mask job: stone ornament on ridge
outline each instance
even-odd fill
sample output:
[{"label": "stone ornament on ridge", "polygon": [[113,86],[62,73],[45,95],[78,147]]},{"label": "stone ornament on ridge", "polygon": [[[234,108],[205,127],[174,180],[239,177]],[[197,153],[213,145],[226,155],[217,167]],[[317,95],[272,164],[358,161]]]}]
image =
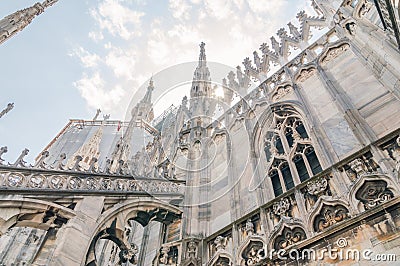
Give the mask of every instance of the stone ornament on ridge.
[{"label": "stone ornament on ridge", "polygon": [[47,151],[43,151],[40,156],[38,160],[33,166],[31,164],[31,167],[38,168],[46,169],[47,168],[46,166],[45,159],[49,157],[49,152]]},{"label": "stone ornament on ridge", "polygon": [[4,146],[0,148],[0,165],[2,165],[5,160],[2,158],[1,158],[3,154],[7,153],[8,151],[8,150],[7,146]]},{"label": "stone ornament on ridge", "polygon": [[17,167],[26,167],[26,161],[24,161],[24,157],[28,155],[29,151],[29,149],[25,148],[21,153],[21,154],[13,164],[9,164],[10,166]]}]

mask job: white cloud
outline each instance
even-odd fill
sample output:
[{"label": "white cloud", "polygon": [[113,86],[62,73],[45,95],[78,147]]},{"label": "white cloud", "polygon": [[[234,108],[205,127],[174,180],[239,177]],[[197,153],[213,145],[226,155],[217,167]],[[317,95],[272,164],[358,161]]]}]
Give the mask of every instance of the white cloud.
[{"label": "white cloud", "polygon": [[269,13],[280,12],[278,11],[283,9],[282,8],[288,4],[287,0],[272,1],[270,0],[247,0],[249,6],[253,12],[258,13]]},{"label": "white cloud", "polygon": [[97,54],[91,53],[86,50],[82,47],[78,47],[80,48],[75,49],[72,54],[69,55],[78,57],[85,68],[90,68],[97,67],[101,60],[101,59]]},{"label": "white cloud", "polygon": [[223,19],[227,18],[234,13],[231,9],[232,7],[232,1],[230,0],[206,0],[204,1],[206,9],[210,15],[218,19]]},{"label": "white cloud", "polygon": [[186,19],[186,20],[190,18],[190,13],[191,7],[187,1],[185,0],[169,0],[169,8],[172,13],[173,17],[179,19]]},{"label": "white cloud", "polygon": [[135,72],[135,60],[134,62],[135,54],[132,49],[123,49],[115,47],[110,47],[110,50],[105,58],[105,62],[108,67],[112,69],[117,79],[118,78],[124,78],[128,80],[132,79]]},{"label": "white cloud", "polygon": [[92,17],[96,20],[99,25],[101,30],[106,30],[114,36],[120,37],[126,40],[128,40],[134,37],[140,36],[142,33],[140,29],[141,25],[141,20],[145,13],[132,10],[127,7],[123,5],[117,0],[104,0],[96,9],[92,9],[90,13]]},{"label": "white cloud", "polygon": [[84,73],[82,78],[72,84],[78,89],[82,96],[87,102],[88,106],[92,108],[100,108],[105,111],[109,111],[113,109],[113,107],[119,103],[124,95],[124,91],[121,87],[117,85],[113,89],[106,90],[105,85],[106,85],[105,81],[101,78],[100,73],[96,72],[91,76],[85,73]]},{"label": "white cloud", "polygon": [[93,40],[97,42],[100,41],[104,39],[104,36],[102,32],[98,31],[99,32],[94,31],[90,31],[92,32],[89,32],[88,37]]}]

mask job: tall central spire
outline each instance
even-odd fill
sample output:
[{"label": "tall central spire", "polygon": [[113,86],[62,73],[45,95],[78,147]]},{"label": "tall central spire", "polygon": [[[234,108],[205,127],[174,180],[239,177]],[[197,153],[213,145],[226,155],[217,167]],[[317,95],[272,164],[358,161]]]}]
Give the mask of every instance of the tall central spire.
[{"label": "tall central spire", "polygon": [[211,85],[210,72],[207,66],[206,56],[205,51],[205,44],[203,41],[200,45],[200,52],[198,65],[195,70],[192,84],[191,93],[191,98],[200,97],[204,96],[209,97],[211,96]]},{"label": "tall central spire", "polygon": [[194,73],[190,94],[191,98],[190,103],[190,111],[193,116],[199,116],[208,115],[214,112],[214,108],[212,103],[212,87],[209,68],[207,67],[207,63],[205,49],[205,44],[203,41],[200,45],[200,50],[199,61]]}]

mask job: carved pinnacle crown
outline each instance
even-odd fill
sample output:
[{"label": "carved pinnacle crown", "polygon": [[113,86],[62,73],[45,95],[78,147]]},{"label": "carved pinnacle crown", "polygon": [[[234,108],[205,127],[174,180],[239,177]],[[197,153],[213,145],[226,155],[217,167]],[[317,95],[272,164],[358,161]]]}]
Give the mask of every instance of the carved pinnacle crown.
[{"label": "carved pinnacle crown", "polygon": [[205,46],[205,43],[203,42],[201,42],[200,47],[200,52],[199,59],[200,63],[202,61],[206,62]]}]

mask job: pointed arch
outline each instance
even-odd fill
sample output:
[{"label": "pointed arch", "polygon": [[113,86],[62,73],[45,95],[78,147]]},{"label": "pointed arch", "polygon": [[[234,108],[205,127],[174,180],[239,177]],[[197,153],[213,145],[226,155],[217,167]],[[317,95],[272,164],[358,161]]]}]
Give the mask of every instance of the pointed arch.
[{"label": "pointed arch", "polygon": [[[269,236],[267,240],[268,246],[268,252],[273,250],[277,250],[282,248],[286,248],[292,244],[288,245],[284,247],[280,247],[277,249],[277,245],[283,241],[294,244],[298,243],[308,238],[308,231],[306,227],[300,219],[294,218],[283,217],[276,226]],[[286,239],[285,236],[290,236],[290,239]]]},{"label": "pointed arch", "polygon": [[257,235],[251,235],[246,238],[246,240],[238,247],[238,251],[236,261],[237,261],[239,265],[250,265],[249,260],[253,263],[253,264],[257,262],[257,258],[259,257],[264,258],[266,253],[265,247],[266,249],[266,243],[264,237]]},{"label": "pointed arch", "polygon": [[307,221],[308,230],[311,232],[319,232],[337,223],[341,222],[350,217],[354,213],[350,207],[348,202],[342,199],[334,199],[329,196],[321,196],[311,210],[308,216]]},{"label": "pointed arch", "polygon": [[[274,187],[275,197],[290,189],[314,175],[322,171],[322,167],[314,148],[310,135],[310,131],[308,126],[304,119],[305,116],[300,105],[296,102],[288,101],[271,105],[271,109],[267,109],[256,123],[251,139],[251,146],[254,151],[255,156],[261,160],[265,157],[266,163],[267,175],[271,180]],[[286,161],[286,167],[276,167],[278,161]]]}]

